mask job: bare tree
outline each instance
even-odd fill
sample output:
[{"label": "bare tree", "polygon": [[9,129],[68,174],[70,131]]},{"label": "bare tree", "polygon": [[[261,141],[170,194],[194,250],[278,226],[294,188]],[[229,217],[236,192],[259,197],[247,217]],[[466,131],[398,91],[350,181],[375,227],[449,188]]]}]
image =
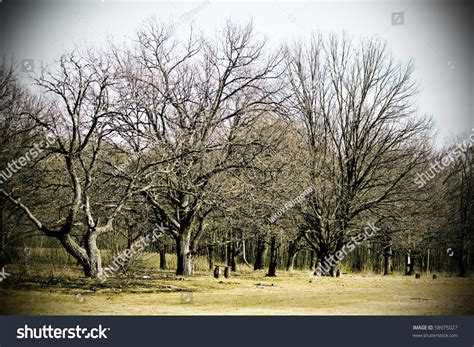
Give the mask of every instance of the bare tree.
[{"label": "bare tree", "polygon": [[119,112],[112,107],[114,103],[110,87],[114,83],[110,62],[106,59],[89,52],[82,54],[76,51],[61,56],[56,72],[43,71],[41,75],[36,81],[38,86],[45,95],[43,102],[45,107],[42,112],[30,114],[36,125],[41,128],[48,141],[43,141],[41,148],[46,154],[37,158],[33,169],[39,170],[56,165],[56,178],[47,186],[49,194],[42,190],[43,198],[51,199],[49,209],[56,210],[59,220],[48,213],[41,215],[36,205],[28,208],[30,198],[22,198],[1,188],[0,193],[25,212],[30,220],[44,235],[58,239],[65,250],[77,260],[87,277],[99,277],[102,273],[102,264],[100,251],[97,245],[98,238],[103,234],[112,230],[114,222],[124,206],[133,188],[133,180],[129,180],[125,185],[115,184],[114,195],[104,207],[103,201],[91,201],[101,197],[94,188],[104,183],[104,175],[98,168],[108,136],[111,132],[111,120]]},{"label": "bare tree", "polygon": [[413,103],[417,88],[411,78],[413,68],[411,64],[405,65],[395,62],[387,52],[385,46],[376,40],[366,41],[356,48],[346,36],[331,36],[326,40],[320,36],[313,36],[308,45],[297,43],[288,48],[288,79],[291,97],[288,108],[290,113],[300,121],[302,135],[306,140],[309,152],[308,171],[311,175],[311,182],[316,187],[304,216],[305,221],[304,236],[321,260],[341,249],[352,232],[356,231],[369,218],[379,219],[383,210],[388,211],[393,208],[395,203],[406,200],[413,188],[403,189],[418,165],[424,150],[430,124],[428,119],[416,117]]},{"label": "bare tree", "polygon": [[[1,149],[0,156],[0,161],[2,164],[0,168],[0,183],[3,189],[11,189],[22,180],[17,175],[19,167],[14,167],[15,160],[23,154],[23,150],[33,140],[41,140],[41,135],[37,129],[36,124],[31,120],[30,113],[37,112],[42,108],[37,99],[27,93],[21,85],[15,70],[17,68],[14,63],[2,58],[0,68],[0,145]],[[0,266],[4,266],[7,256],[7,248],[16,242],[27,236],[33,234],[24,232],[21,223],[21,211],[9,208],[8,204],[8,200],[4,195],[0,194]]]},{"label": "bare tree", "polygon": [[445,211],[447,218],[447,224],[445,227],[449,234],[441,233],[447,239],[447,245],[451,244],[458,263],[458,273],[460,277],[465,277],[469,266],[468,259],[469,250],[474,238],[473,218],[474,206],[474,165],[473,163],[474,149],[471,144],[461,151],[459,148],[452,149],[447,153],[452,156],[453,164],[448,168],[448,172],[443,182],[444,186],[444,196],[448,203],[445,207]]},{"label": "bare tree", "polygon": [[[276,105],[273,97],[280,89],[279,73],[276,69],[281,59],[279,55],[267,55],[263,44],[254,39],[251,24],[241,27],[228,23],[221,33],[221,38],[215,41],[207,40],[191,31],[188,39],[181,44],[171,29],[152,20],[138,33],[138,46],[122,55],[123,77],[128,89],[134,91],[133,97],[134,109],[125,121],[131,134],[139,133],[146,142],[150,153],[146,167],[149,171],[144,170],[148,183],[143,186],[142,195],[153,208],[157,216],[169,226],[169,231],[176,243],[178,264],[176,274],[190,276],[193,272],[193,259],[204,230],[205,219],[217,203],[222,187],[216,180],[223,172],[251,164],[254,155],[265,148],[261,140],[245,136],[246,132],[261,116],[272,112]],[[239,153],[246,156],[246,161],[240,162],[235,159]]]}]

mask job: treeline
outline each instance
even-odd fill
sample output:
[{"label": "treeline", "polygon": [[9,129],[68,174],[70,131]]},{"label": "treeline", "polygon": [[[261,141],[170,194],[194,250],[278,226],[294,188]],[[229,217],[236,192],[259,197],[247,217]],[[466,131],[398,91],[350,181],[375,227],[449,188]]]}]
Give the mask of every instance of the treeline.
[{"label": "treeline", "polygon": [[[8,263],[11,250],[24,246],[61,247],[78,263],[86,277],[100,277],[104,275],[103,250],[120,255],[140,243],[140,249],[161,253],[165,269],[165,252],[176,254],[176,275],[193,275],[196,255],[208,257],[209,266],[225,263],[235,271],[238,265],[267,270],[268,276],[275,276],[278,269],[311,268],[319,274],[334,275],[343,271],[376,271],[387,275],[393,271],[454,271],[465,277],[470,266],[473,218],[473,134],[455,139],[441,151],[433,146],[433,122],[416,111],[417,84],[412,78],[413,64],[397,62],[383,42],[374,39],[353,43],[347,36],[317,35],[272,49],[256,36],[251,25],[240,26],[229,22],[214,38],[192,31],[180,36],[172,28],[149,19],[126,46],[113,43],[100,50],[89,48],[65,53],[52,65],[29,77],[27,83],[17,75],[15,65],[4,60],[0,72],[1,187],[0,192],[1,264]],[[146,237],[160,224],[161,236],[150,243]]]}]

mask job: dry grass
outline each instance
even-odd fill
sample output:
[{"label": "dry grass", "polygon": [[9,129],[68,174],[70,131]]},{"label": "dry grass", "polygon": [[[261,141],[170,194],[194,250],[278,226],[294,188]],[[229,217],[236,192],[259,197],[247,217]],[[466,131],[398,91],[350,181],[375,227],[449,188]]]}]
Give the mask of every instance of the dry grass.
[{"label": "dry grass", "polygon": [[[209,272],[198,272],[197,276],[190,278],[176,278],[171,271],[153,271],[149,269],[137,271],[133,276],[110,279],[103,285],[96,281],[81,278],[78,270],[70,271],[62,277],[13,275],[0,284],[0,313],[22,315],[439,315],[474,314],[474,278],[439,277],[436,281],[426,277],[419,280],[402,276],[359,275],[344,275],[339,278],[322,278],[310,280],[307,272],[279,273],[277,278],[266,278],[263,272],[253,272],[244,268],[228,280],[215,280]],[[149,280],[144,280],[140,277],[145,273],[153,277]],[[185,300],[192,297],[192,304]],[[38,274],[42,273],[40,269],[34,269]]]}]

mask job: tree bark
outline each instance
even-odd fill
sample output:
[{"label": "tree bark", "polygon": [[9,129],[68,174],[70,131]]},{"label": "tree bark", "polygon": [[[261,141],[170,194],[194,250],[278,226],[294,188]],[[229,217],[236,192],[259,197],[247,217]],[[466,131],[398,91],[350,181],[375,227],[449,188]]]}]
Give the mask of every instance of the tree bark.
[{"label": "tree bark", "polygon": [[316,262],[316,254],[314,250],[311,250],[310,255],[310,260],[309,267],[311,271],[314,271]]},{"label": "tree bark", "polygon": [[165,270],[167,269],[166,252],[166,246],[162,246],[159,251],[160,257],[160,268],[161,270]]},{"label": "tree bark", "polygon": [[214,261],[213,262],[214,252],[214,247],[212,246],[208,246],[208,258],[209,270],[211,270],[213,269],[213,265]]},{"label": "tree bark", "polygon": [[270,252],[270,260],[269,267],[267,275],[269,277],[274,277],[276,276],[277,264],[277,252],[276,237],[272,235],[271,239]]},{"label": "tree bark", "polygon": [[94,278],[102,276],[103,272],[102,265],[102,261],[100,251],[97,245],[97,233],[93,231],[88,233],[86,240],[86,251],[88,255],[89,259],[89,274],[86,274],[87,277],[94,277]]},{"label": "tree bark", "polygon": [[236,253],[235,248],[235,243],[233,242],[229,242],[227,245],[227,265],[231,267],[231,271],[235,272],[236,271],[236,267],[235,254]]},{"label": "tree bark", "polygon": [[314,269],[314,273],[315,275],[328,276],[331,271],[331,267],[329,263],[328,265],[328,259],[329,253],[327,244],[321,243],[319,249],[316,254],[317,258],[317,261]]},{"label": "tree bark", "polygon": [[296,245],[295,242],[290,242],[288,249],[288,255],[286,267],[286,271],[291,271],[294,269],[294,265],[295,259],[298,253],[298,250]]},{"label": "tree bark", "polygon": [[190,233],[185,233],[180,235],[176,238],[177,258],[177,266],[176,275],[193,276],[193,258],[192,253],[190,249]]},{"label": "tree bark", "polygon": [[427,257],[426,272],[429,273],[431,272],[430,267],[430,250],[428,247],[427,253]]},{"label": "tree bark", "polygon": [[88,235],[86,235],[86,246],[89,250],[87,251],[78,245],[72,238],[69,234],[59,235],[58,238],[60,242],[67,252],[76,259],[78,263],[82,266],[85,277],[90,277],[97,278],[102,275],[102,270],[101,257],[100,252],[95,244],[96,240],[96,237],[92,238]]},{"label": "tree bark", "polygon": [[247,266],[251,266],[250,265],[247,260],[246,255],[246,242],[244,239],[242,242],[242,258],[244,262]]},{"label": "tree bark", "polygon": [[317,254],[318,261],[313,273],[318,276],[329,276],[334,277],[339,271],[340,274],[340,262],[335,262],[336,258],[330,256],[335,254],[343,248],[339,244],[334,253],[329,252],[329,245],[322,243],[321,242],[319,250]]},{"label": "tree bark", "polygon": [[297,252],[291,255],[289,254],[287,262],[286,270],[289,271],[293,271],[294,267],[295,260],[297,255]]},{"label": "tree bark", "polygon": [[384,275],[390,275],[392,272],[392,249],[390,245],[386,245],[384,248]]},{"label": "tree bark", "polygon": [[257,239],[257,243],[256,256],[254,264],[254,270],[260,270],[264,268],[264,263],[265,245],[265,241],[262,237],[258,237]]}]

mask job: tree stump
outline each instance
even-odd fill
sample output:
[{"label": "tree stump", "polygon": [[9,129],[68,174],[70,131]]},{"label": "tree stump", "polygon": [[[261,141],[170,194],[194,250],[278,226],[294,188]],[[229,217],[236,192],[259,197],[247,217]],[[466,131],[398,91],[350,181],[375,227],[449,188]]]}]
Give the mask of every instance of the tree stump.
[{"label": "tree stump", "polygon": [[214,273],[214,278],[218,279],[220,275],[220,270],[219,266],[215,266]]}]

